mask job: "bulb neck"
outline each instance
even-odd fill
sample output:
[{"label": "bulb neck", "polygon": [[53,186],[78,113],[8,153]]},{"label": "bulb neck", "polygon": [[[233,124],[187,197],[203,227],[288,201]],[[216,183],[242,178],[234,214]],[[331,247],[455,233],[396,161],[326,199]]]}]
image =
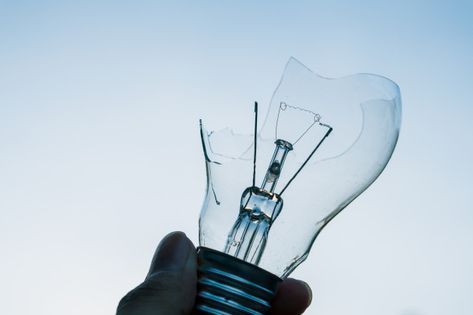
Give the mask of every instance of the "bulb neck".
[{"label": "bulb neck", "polygon": [[265,270],[229,255],[206,247],[200,247],[197,249],[198,259],[198,291],[195,306],[192,314],[242,315],[261,315],[266,314],[270,307],[278,286],[282,279]]}]

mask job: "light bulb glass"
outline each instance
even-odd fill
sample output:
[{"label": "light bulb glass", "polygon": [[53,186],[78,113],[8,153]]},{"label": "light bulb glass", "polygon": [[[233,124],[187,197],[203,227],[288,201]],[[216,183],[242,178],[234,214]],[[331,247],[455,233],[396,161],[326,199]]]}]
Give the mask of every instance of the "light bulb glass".
[{"label": "light bulb glass", "polygon": [[282,278],[287,277],[307,256],[319,232],[329,221],[367,188],[381,173],[390,159],[398,138],[401,120],[401,100],[399,88],[393,81],[381,76],[370,74],[359,74],[333,79],[327,78],[316,74],[292,57],[286,65],[282,78],[272,97],[268,110],[263,114],[257,136],[255,186],[252,182],[253,172],[254,135],[237,133],[229,128],[209,133],[201,124],[201,133],[207,169],[207,190],[199,222],[200,226],[199,239],[201,246],[223,252],[260,267]]}]

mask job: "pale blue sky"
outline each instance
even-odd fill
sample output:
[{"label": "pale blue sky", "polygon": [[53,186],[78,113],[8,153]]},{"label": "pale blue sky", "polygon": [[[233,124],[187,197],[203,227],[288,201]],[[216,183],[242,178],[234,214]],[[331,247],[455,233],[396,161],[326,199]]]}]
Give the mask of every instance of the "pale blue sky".
[{"label": "pale blue sky", "polygon": [[400,84],[403,100],[403,122],[398,147],[384,174],[322,232],[308,260],[293,274],[311,283],[315,294],[314,304],[306,313],[317,315],[395,315],[471,314],[473,310],[473,252],[473,211],[470,203],[473,153],[471,92],[473,65],[473,1],[191,1],[0,1],[0,247],[2,251],[0,266],[2,309],[4,314],[112,314],[119,298],[143,278],[155,246],[166,232],[179,228],[197,241],[197,220],[204,191],[204,167],[198,135],[198,118],[204,118],[209,126],[240,125],[244,131],[252,127],[247,118],[254,100],[267,104],[288,58],[293,55],[321,75],[336,76],[368,71],[386,76]]}]

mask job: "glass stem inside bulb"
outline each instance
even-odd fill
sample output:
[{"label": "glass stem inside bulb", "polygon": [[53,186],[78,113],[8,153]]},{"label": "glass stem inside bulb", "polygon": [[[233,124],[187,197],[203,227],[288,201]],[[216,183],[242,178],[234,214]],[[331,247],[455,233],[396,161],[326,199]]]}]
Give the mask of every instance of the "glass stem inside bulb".
[{"label": "glass stem inside bulb", "polygon": [[239,215],[232,229],[229,234],[225,249],[225,253],[257,265],[259,263],[265,247],[270,227],[282,209],[283,201],[274,191],[287,155],[290,150],[292,150],[292,146],[289,142],[282,140],[277,140],[275,143],[276,147],[261,187],[249,187],[243,193],[241,200]]},{"label": "glass stem inside bulb", "polygon": [[240,212],[238,217],[232,229],[229,233],[225,249],[225,253],[256,265],[259,263],[265,247],[270,227],[282,209],[283,201],[278,195],[266,192],[257,187],[249,187],[244,191],[241,199]]},{"label": "glass stem inside bulb", "polygon": [[288,142],[284,140],[279,139],[275,142],[276,146],[274,153],[263,181],[260,188],[268,192],[273,193],[280,175],[287,155],[289,151],[293,149],[292,145]]}]

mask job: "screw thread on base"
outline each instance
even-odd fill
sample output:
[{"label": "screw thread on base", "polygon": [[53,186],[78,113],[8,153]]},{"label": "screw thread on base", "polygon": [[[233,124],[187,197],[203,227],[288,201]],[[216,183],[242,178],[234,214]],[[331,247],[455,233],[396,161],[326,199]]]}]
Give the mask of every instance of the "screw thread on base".
[{"label": "screw thread on base", "polygon": [[203,247],[198,247],[198,260],[199,264],[198,275],[198,292],[193,312],[193,314],[240,315],[263,315],[269,310],[271,301],[275,294],[281,279],[265,270],[229,255],[215,250]]}]

